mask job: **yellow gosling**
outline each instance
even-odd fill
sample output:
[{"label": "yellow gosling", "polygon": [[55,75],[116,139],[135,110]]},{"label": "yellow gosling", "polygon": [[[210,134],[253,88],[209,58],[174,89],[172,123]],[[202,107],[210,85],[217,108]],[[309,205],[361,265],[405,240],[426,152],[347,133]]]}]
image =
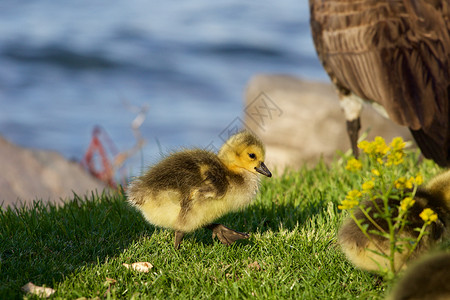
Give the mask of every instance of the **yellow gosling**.
[{"label": "yellow gosling", "polygon": [[222,225],[211,222],[230,212],[239,210],[247,206],[255,196],[259,188],[259,180],[258,173],[271,177],[271,173],[264,164],[265,150],[263,143],[254,135],[247,131],[242,131],[230,137],[217,154],[201,149],[184,150],[170,155],[151,168],[147,172],[130,183],[128,190],[128,201],[140,210],[147,221],[153,225],[175,230],[175,248],[178,249],[184,234],[202,227],[211,228],[213,237],[217,237],[222,243],[228,245],[239,239],[248,238],[248,234],[237,232]]},{"label": "yellow gosling", "polygon": [[[404,238],[417,238],[419,233],[414,229],[423,226],[424,222],[420,216],[421,212],[426,208],[429,208],[437,214],[438,219],[429,225],[427,231],[430,233],[422,238],[412,255],[408,257],[406,249],[402,253],[396,252],[394,260],[396,271],[406,268],[407,263],[415,259],[425,253],[435,244],[450,237],[449,225],[450,223],[450,171],[446,171],[432,179],[428,184],[418,189],[414,199],[415,201],[414,205],[409,209],[408,222],[404,229]],[[341,227],[338,234],[338,241],[343,251],[349,260],[358,268],[369,271],[377,271],[389,268],[389,260],[372,252],[374,251],[380,252],[380,250],[389,255],[390,251],[389,239],[371,233],[372,242],[364,235],[351,218],[348,218]],[[375,209],[372,202],[367,202],[365,207],[372,207],[369,214],[378,224],[383,229],[388,233],[388,226],[386,221],[380,218],[374,217],[373,213]],[[356,209],[355,214],[357,219],[367,219],[361,211]],[[368,231],[377,229],[369,221],[363,222],[369,225]],[[390,200],[390,207],[394,206],[396,200]],[[382,205],[382,201],[378,199],[377,205]]]}]

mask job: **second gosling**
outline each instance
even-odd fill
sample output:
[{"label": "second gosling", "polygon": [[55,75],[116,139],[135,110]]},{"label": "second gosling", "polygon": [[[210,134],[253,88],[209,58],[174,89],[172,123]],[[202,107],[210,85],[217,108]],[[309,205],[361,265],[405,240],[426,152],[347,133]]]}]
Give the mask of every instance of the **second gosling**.
[{"label": "second gosling", "polygon": [[[419,233],[414,229],[423,226],[424,222],[419,215],[426,208],[430,208],[438,215],[438,219],[427,227],[428,235],[423,236],[417,247],[409,258],[406,249],[401,253],[396,251],[394,259],[396,271],[406,268],[408,262],[420,256],[429,250],[434,244],[450,237],[450,232],[449,228],[450,220],[450,171],[446,171],[432,179],[428,184],[418,189],[414,199],[415,203],[410,209],[407,219],[409,223],[404,227],[403,238],[417,238]],[[349,218],[344,223],[340,229],[338,235],[339,244],[349,260],[358,268],[369,271],[379,271],[380,267],[385,268],[389,268],[389,262],[387,258],[377,255],[372,251],[382,251],[389,255],[390,251],[390,247],[389,240],[379,235],[370,234],[372,241],[369,241],[355,223],[353,219]],[[366,203],[366,207],[371,207],[369,215],[374,219],[381,228],[388,232],[388,226],[387,222],[380,218],[374,216],[375,207],[371,201]],[[368,230],[376,230],[375,226],[368,221],[361,210],[355,210],[355,217],[358,219],[365,219],[364,223],[369,225]],[[391,199],[388,206],[393,207],[398,200]],[[377,198],[376,202],[378,206],[382,206],[382,200]]]},{"label": "second gosling", "polygon": [[151,168],[143,175],[132,181],[128,188],[128,201],[140,210],[147,221],[153,225],[175,230],[175,236],[174,247],[178,249],[185,233],[191,232],[202,227],[211,228],[213,238],[217,237],[223,244],[230,245],[236,240],[248,238],[248,234],[242,233],[212,222],[229,212],[236,211],[248,205],[255,196],[259,188],[259,173],[271,178],[271,173],[264,163],[265,157],[265,148],[261,140],[249,131],[241,131],[228,139],[217,154],[201,149],[186,150],[173,153]]},{"label": "second gosling", "polygon": [[387,300],[450,300],[450,253],[446,252],[432,254],[412,265],[400,279],[397,283]]}]

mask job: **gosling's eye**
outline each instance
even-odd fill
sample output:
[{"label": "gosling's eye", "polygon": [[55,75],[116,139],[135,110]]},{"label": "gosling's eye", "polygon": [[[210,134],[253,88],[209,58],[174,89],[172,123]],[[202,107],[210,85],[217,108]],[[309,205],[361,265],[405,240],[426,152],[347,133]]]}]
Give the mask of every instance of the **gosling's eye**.
[{"label": "gosling's eye", "polygon": [[248,154],[251,159],[255,159],[256,157],[257,156],[253,153],[250,153]]}]

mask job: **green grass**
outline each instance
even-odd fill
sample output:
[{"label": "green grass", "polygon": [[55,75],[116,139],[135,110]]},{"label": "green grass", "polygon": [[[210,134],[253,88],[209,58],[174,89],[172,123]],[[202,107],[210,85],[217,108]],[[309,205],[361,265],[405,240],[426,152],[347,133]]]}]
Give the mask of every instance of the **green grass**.
[{"label": "green grass", "polygon": [[[263,181],[261,192],[250,207],[243,211],[225,216],[218,221],[236,230],[252,233],[250,238],[227,247],[212,239],[209,231],[202,229],[186,236],[179,251],[173,249],[173,232],[148,225],[137,211],[129,207],[121,195],[92,195],[85,200],[77,196],[63,207],[45,206],[38,202],[31,208],[0,210],[0,299],[24,298],[20,288],[29,281],[37,285],[52,287],[57,291],[52,298],[111,298],[200,299],[204,298],[225,299],[243,298],[282,299],[382,299],[390,286],[376,276],[356,269],[345,259],[336,242],[336,232],[345,215],[337,209],[337,205],[359,178],[344,171],[342,165],[335,163],[329,168],[320,162],[315,168],[287,172]],[[429,160],[417,164],[417,155],[407,162],[413,170],[421,170],[426,180],[439,171]],[[124,268],[121,263],[148,261],[155,266],[149,273],[140,273]]]}]

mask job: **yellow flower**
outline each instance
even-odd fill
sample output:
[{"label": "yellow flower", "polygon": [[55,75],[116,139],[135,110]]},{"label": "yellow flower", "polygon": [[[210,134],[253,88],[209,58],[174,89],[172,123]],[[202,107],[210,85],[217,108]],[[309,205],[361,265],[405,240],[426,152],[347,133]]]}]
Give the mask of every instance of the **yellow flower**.
[{"label": "yellow flower", "polygon": [[386,164],[387,166],[396,165],[402,164],[404,162],[403,158],[404,156],[404,152],[402,151],[396,151],[388,154],[387,157],[388,159]]},{"label": "yellow flower", "polygon": [[403,150],[406,144],[405,143],[402,138],[403,137],[395,137],[391,142],[389,146],[394,150],[392,151],[398,151]]},{"label": "yellow flower", "polygon": [[374,145],[374,149],[375,153],[380,155],[384,155],[388,152],[389,148],[386,144],[383,138],[379,136],[376,136],[373,143]]},{"label": "yellow flower", "polygon": [[380,176],[380,172],[376,169],[372,169],[371,172],[372,174],[376,176]]},{"label": "yellow flower", "polygon": [[421,185],[423,182],[423,178],[419,173],[415,178],[414,180],[416,185]]},{"label": "yellow flower", "polygon": [[386,144],[383,138],[379,136],[377,136],[374,140],[373,142],[363,141],[358,144],[358,147],[363,150],[366,154],[368,154],[373,157],[376,157],[383,156],[388,152],[389,148]]},{"label": "yellow flower", "polygon": [[357,159],[353,158],[348,161],[346,166],[345,169],[351,171],[351,172],[355,172],[361,169],[362,167],[362,163]]},{"label": "yellow flower", "polygon": [[363,140],[365,141],[361,141],[358,145],[358,147],[366,153],[369,154],[372,152],[371,143],[367,142],[369,141]]},{"label": "yellow flower", "polygon": [[379,164],[384,165],[384,157],[390,152],[391,158],[387,165],[389,166],[393,164],[399,164],[403,162],[403,151],[404,143],[401,138],[397,138],[393,140],[389,147],[383,138],[378,136],[371,142],[366,141],[362,141],[357,145],[361,149],[372,158],[376,160]]},{"label": "yellow flower", "polygon": [[352,190],[347,193],[345,200],[342,201],[341,205],[338,205],[338,208],[342,210],[349,209],[351,209],[359,204],[359,199],[361,198],[362,194],[360,191],[356,190]]},{"label": "yellow flower", "polygon": [[406,211],[408,208],[412,207],[415,202],[415,200],[414,199],[410,197],[407,197],[403,199],[400,204],[400,208],[402,211]]},{"label": "yellow flower", "polygon": [[346,199],[359,199],[362,195],[362,193],[358,190],[353,190],[349,191],[346,197]]},{"label": "yellow flower", "polygon": [[371,179],[370,181],[367,181],[362,184],[362,188],[364,192],[367,192],[373,189],[375,184],[374,183]]},{"label": "yellow flower", "polygon": [[394,181],[394,184],[395,188],[401,190],[406,188],[411,189],[413,186],[414,178],[412,177],[409,179],[408,180],[404,177],[401,177]]},{"label": "yellow flower", "polygon": [[342,203],[342,205],[338,205],[338,209],[342,210],[351,209],[359,204],[359,202],[355,200],[343,200]]},{"label": "yellow flower", "polygon": [[429,223],[428,224],[433,222],[436,221],[438,216],[437,215],[433,210],[429,208],[425,208],[419,215],[425,223]]},{"label": "yellow flower", "polygon": [[407,181],[405,185],[407,187],[405,188],[412,189],[413,187],[413,185],[415,181],[415,178],[414,177],[410,177]]},{"label": "yellow flower", "polygon": [[406,178],[405,177],[401,177],[397,179],[394,182],[394,184],[395,188],[399,189],[403,187],[406,181]]}]

